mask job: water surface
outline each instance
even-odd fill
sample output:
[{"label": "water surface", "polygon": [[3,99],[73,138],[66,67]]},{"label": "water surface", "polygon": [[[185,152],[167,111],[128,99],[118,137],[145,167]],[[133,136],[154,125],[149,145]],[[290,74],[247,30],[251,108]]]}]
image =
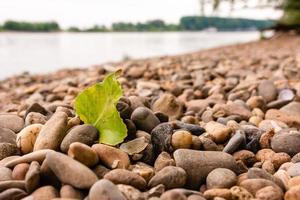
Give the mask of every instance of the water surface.
[{"label": "water surface", "polygon": [[259,38],[258,32],[186,32],[182,33],[178,32],[156,33],[14,33],[6,32],[0,34],[0,66],[1,70],[0,77],[2,79],[11,75],[27,71],[31,73],[44,73],[53,71],[61,68],[74,67],[87,67],[94,64],[98,64],[106,62],[122,60],[124,57],[137,58],[143,58],[155,56],[173,55],[183,53],[225,45],[246,42],[256,40]]}]

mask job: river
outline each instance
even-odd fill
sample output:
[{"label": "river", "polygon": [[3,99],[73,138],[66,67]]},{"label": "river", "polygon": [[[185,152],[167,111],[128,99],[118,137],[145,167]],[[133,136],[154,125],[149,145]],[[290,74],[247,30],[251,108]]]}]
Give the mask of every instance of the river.
[{"label": "river", "polygon": [[143,58],[155,56],[174,55],[184,53],[220,46],[257,40],[259,37],[259,32],[176,32],[154,33],[24,33],[4,32],[0,34],[0,69],[1,67],[0,79],[26,71],[33,73],[44,73],[53,71],[58,69],[72,67],[87,67],[94,64],[98,64],[113,61],[119,61],[126,57],[133,58]]}]

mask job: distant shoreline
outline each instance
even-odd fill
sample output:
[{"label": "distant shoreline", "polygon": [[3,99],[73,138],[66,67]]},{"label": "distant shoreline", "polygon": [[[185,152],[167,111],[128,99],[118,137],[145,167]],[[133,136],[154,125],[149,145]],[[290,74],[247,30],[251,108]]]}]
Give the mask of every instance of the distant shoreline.
[{"label": "distant shoreline", "polygon": [[98,33],[105,34],[112,34],[110,33],[116,34],[121,33],[119,34],[128,33],[205,33],[218,32],[222,33],[222,32],[226,33],[227,32],[258,32],[261,30],[250,29],[248,30],[223,30],[209,31],[205,30],[189,31],[188,30],[182,31],[119,31],[101,32],[90,32],[84,31],[80,32],[62,31],[43,32],[41,30],[40,32],[36,31],[14,31],[8,30],[0,31],[0,35],[2,33],[18,33],[41,34],[41,33],[48,34],[70,33],[77,34],[75,33],[82,34],[86,33],[89,34],[93,33],[98,34]]},{"label": "distant shoreline", "polygon": [[186,16],[181,18],[179,22],[175,24],[169,24],[159,19],[152,20],[145,22],[132,23],[130,22],[120,22],[114,23],[109,27],[102,25],[95,25],[91,27],[85,28],[79,28],[74,26],[65,29],[61,28],[59,24],[53,21],[47,22],[35,22],[17,21],[9,20],[0,25],[0,32],[6,31],[23,32],[105,32],[151,32],[182,32],[201,31],[206,30],[226,32],[239,31],[246,31],[263,30],[269,28],[273,26],[275,22],[270,20],[258,20],[238,18],[207,17],[193,16]]}]

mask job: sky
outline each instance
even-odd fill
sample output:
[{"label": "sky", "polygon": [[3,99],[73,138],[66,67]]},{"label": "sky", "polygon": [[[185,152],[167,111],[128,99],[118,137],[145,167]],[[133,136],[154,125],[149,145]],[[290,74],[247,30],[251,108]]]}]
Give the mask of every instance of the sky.
[{"label": "sky", "polygon": [[[121,21],[136,22],[140,21],[141,22],[153,19],[162,19],[170,23],[177,23],[182,16],[191,15],[199,15],[200,11],[198,0],[0,0],[0,24],[7,20],[40,21],[48,21],[53,20],[59,23],[64,28],[72,26],[77,26],[83,28],[95,25],[109,25],[115,22]],[[281,13],[272,9],[261,10],[253,9],[241,9],[242,5],[237,5],[234,12],[229,13],[228,5],[224,4],[219,11],[217,15],[229,17],[227,16],[261,19],[275,19],[279,17]],[[260,0],[250,0],[252,4]],[[209,10],[211,9],[207,7],[207,13],[212,14]]]}]

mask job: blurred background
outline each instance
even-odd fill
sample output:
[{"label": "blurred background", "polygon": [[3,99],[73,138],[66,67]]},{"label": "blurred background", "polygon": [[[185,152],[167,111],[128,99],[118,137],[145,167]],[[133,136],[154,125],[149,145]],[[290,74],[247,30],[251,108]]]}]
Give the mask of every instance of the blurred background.
[{"label": "blurred background", "polygon": [[[128,59],[136,59],[157,56],[173,55],[191,52],[214,47],[257,40],[260,38],[260,30],[264,30],[278,25],[279,20],[283,25],[287,24],[292,25],[291,21],[299,20],[299,0],[202,0],[77,0],[0,0],[0,66],[1,70],[0,79],[27,71],[31,73],[44,73],[67,67],[87,67],[91,65]],[[293,16],[285,16],[288,9]]]}]

